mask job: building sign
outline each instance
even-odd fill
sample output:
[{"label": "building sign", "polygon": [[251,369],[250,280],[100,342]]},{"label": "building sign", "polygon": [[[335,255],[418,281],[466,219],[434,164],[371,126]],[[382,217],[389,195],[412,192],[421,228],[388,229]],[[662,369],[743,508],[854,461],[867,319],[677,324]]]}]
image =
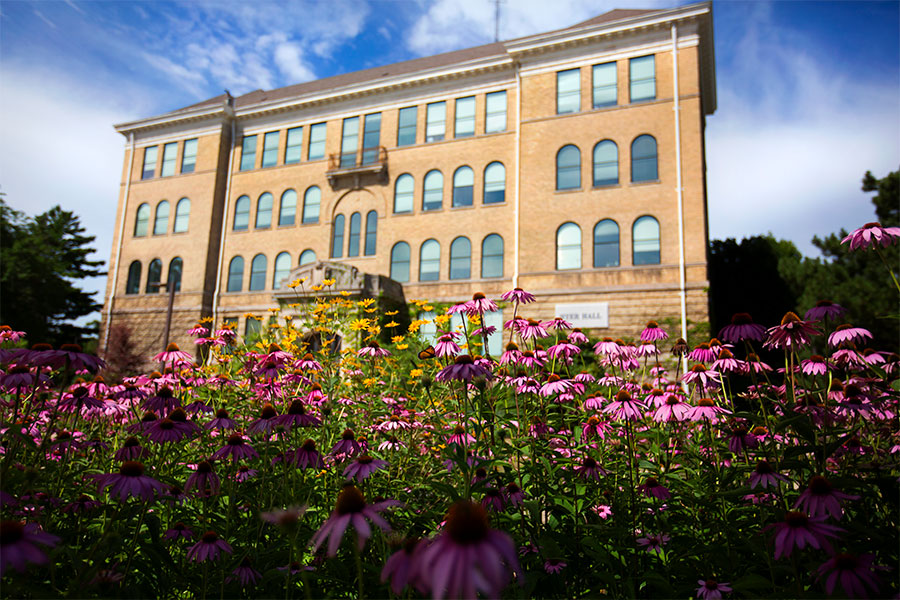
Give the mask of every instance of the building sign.
[{"label": "building sign", "polygon": [[586,303],[556,304],[555,309],[555,315],[573,324],[573,326],[583,328],[605,328],[609,327],[608,302],[599,302],[597,303]]}]

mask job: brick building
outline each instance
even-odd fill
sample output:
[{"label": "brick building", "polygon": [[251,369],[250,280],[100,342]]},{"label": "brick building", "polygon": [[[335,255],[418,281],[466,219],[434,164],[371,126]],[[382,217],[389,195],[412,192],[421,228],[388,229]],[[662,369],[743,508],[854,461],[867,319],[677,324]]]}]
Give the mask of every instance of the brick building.
[{"label": "brick building", "polygon": [[203,316],[233,320],[241,333],[254,326],[247,313],[263,314],[274,305],[281,282],[299,267],[328,261],[401,282],[405,297],[460,302],[480,291],[491,297],[518,286],[540,297],[528,312],[546,318],[561,314],[604,335],[635,335],[649,318],[707,321],[707,232],[704,140],[705,118],[716,109],[712,6],[701,3],[664,10],[615,10],[572,27],[233,98],[227,94],[165,114],[116,126],[127,140],[101,333],[101,349],[113,323],[127,323],[150,352],[162,343],[167,297],[154,283],[179,280],[174,297],[172,339],[187,345],[183,332]]}]

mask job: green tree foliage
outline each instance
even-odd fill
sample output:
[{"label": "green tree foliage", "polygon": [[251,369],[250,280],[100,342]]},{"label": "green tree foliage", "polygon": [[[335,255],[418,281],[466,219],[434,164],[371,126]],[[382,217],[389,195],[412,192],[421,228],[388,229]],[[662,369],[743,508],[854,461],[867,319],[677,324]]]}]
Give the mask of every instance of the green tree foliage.
[{"label": "green tree foliage", "polygon": [[31,343],[43,342],[58,345],[64,343],[82,343],[86,336],[93,334],[92,328],[76,326],[70,321],[94,312],[102,306],[92,299],[93,293],[88,293],[76,287],[75,282],[82,279],[106,274],[98,269],[104,262],[88,260],[88,256],[94,251],[90,245],[96,237],[83,235],[85,230],[76,215],[57,206],[32,218],[11,208],[0,198],[0,322],[26,332]]}]

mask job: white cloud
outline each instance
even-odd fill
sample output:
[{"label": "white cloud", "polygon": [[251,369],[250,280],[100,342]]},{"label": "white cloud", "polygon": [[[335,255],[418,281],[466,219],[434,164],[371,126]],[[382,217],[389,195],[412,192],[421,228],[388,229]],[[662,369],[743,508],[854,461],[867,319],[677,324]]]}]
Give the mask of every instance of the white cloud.
[{"label": "white cloud", "polygon": [[299,44],[291,42],[282,42],[275,47],[274,56],[275,62],[283,75],[289,79],[298,83],[308,81],[315,79],[315,75],[311,68],[302,61],[303,51]]}]

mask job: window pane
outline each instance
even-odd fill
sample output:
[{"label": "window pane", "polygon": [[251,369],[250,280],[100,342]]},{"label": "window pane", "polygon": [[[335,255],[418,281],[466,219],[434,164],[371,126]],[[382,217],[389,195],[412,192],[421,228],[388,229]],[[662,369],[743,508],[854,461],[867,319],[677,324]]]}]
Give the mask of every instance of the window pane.
[{"label": "window pane", "polygon": [[617,75],[615,62],[612,62],[598,65],[594,65],[592,74],[593,80],[593,108],[616,105],[617,103]]},{"label": "window pane", "polygon": [[257,211],[256,215],[255,228],[270,228],[272,220],[273,198],[271,193],[266,192],[259,197],[257,205]]},{"label": "window pane", "polygon": [[607,267],[614,267],[619,265],[619,232],[618,225],[609,219],[598,222],[594,229],[594,247],[593,266],[598,268]]},{"label": "window pane", "polygon": [[282,280],[286,278],[290,274],[291,266],[291,255],[287,252],[283,252],[278,254],[275,260],[274,268],[272,289],[279,289]]},{"label": "window pane", "polygon": [[294,225],[295,221],[297,198],[296,192],[292,189],[287,189],[282,195],[280,205],[279,220],[278,222],[279,226],[283,226]]},{"label": "window pane", "polygon": [[454,138],[473,136],[475,132],[475,96],[457,99],[455,105],[455,127]]},{"label": "window pane", "polygon": [[361,224],[361,214],[358,212],[354,212],[351,216],[350,221],[348,245],[348,257],[354,257],[359,255],[360,236]]},{"label": "window pane", "polygon": [[308,160],[315,160],[323,158],[325,154],[326,128],[326,123],[319,123],[310,126],[309,135],[309,139]]},{"label": "window pane", "polygon": [[573,189],[581,188],[580,177],[580,151],[576,146],[570,145],[562,148],[557,155],[557,190]]},{"label": "window pane", "polygon": [[633,227],[633,265],[660,264],[660,241],[659,224],[655,218],[648,216],[644,216],[636,220]]},{"label": "window pane", "polygon": [[397,178],[395,185],[394,213],[407,213],[412,212],[413,208],[414,188],[414,180],[412,176],[408,174],[404,174]]},{"label": "window pane", "polygon": [[177,257],[171,260],[170,263],[166,283],[173,286],[176,292],[181,290],[182,269],[183,263],[181,258]]},{"label": "window pane", "polygon": [[450,258],[450,279],[467,279],[470,277],[471,257],[471,244],[468,238],[464,237],[458,237],[451,243]]},{"label": "window pane", "polygon": [[497,357],[502,354],[503,336],[503,315],[502,311],[494,311],[483,314],[484,327],[495,327],[495,332],[488,336],[487,350],[492,356]]},{"label": "window pane", "polygon": [[177,142],[165,144],[163,150],[163,159],[161,171],[161,176],[165,177],[175,175],[175,168],[177,149]]},{"label": "window pane", "polygon": [[284,164],[293,164],[301,162],[302,138],[303,127],[296,127],[287,130]]},{"label": "window pane", "polygon": [[242,144],[242,152],[240,166],[240,171],[255,169],[256,158],[255,157],[256,151],[257,137],[255,134],[250,136],[244,136]]},{"label": "window pane", "polygon": [[560,227],[557,233],[557,264],[556,266],[558,270],[576,269],[581,269],[581,231],[579,227],[572,223],[567,223]]},{"label": "window pane", "polygon": [[251,268],[249,290],[254,291],[265,290],[267,263],[265,255],[259,254],[252,259]]},{"label": "window pane", "polygon": [[134,261],[130,264],[126,285],[126,294],[136,294],[140,292],[141,266],[140,261]]},{"label": "window pane", "polygon": [[315,252],[313,250],[307,249],[300,255],[299,264],[301,266],[312,263],[316,262],[317,257]]},{"label": "window pane", "polygon": [[230,292],[241,291],[242,287],[242,283],[244,264],[243,258],[240,256],[236,256],[230,261],[226,291]]},{"label": "window pane", "polygon": [[262,324],[260,320],[254,317],[247,317],[245,324],[245,342],[249,342],[254,340],[259,337],[262,329]]},{"label": "window pane", "polygon": [[485,170],[483,204],[501,203],[505,201],[505,168],[503,163],[495,162],[488,165]]},{"label": "window pane", "polygon": [[408,243],[404,242],[398,242],[393,247],[391,253],[391,257],[390,278],[399,282],[404,283],[409,281],[410,255],[410,248]]},{"label": "window pane", "polygon": [[378,160],[378,147],[380,143],[380,135],[381,113],[373,113],[365,116],[363,143],[363,149],[362,164],[372,164]]},{"label": "window pane", "polygon": [[654,181],[658,179],[657,163],[657,147],[655,139],[651,136],[647,135],[642,135],[635,139],[632,145],[632,182],[650,181]]},{"label": "window pane", "polygon": [[145,148],[144,153],[144,159],[142,171],[142,179],[148,179],[154,177],[158,154],[158,145]]},{"label": "window pane", "polygon": [[416,143],[417,107],[409,107],[400,109],[399,114],[398,129],[397,146],[401,146],[412,145]]},{"label": "window pane", "polygon": [[426,120],[426,142],[433,142],[443,140],[445,135],[446,106],[446,102],[438,102],[427,105]]},{"label": "window pane", "polygon": [[343,248],[344,224],[345,218],[343,214],[340,214],[335,217],[333,224],[332,241],[331,258],[339,258],[343,256]]},{"label": "window pane", "polygon": [[150,216],[150,208],[149,204],[145,203],[139,206],[136,215],[134,234],[135,237],[142,237],[147,235],[148,231]]},{"label": "window pane", "polygon": [[655,76],[655,56],[651,55],[643,57],[630,59],[630,98],[632,102],[651,100],[655,99],[656,95]]},{"label": "window pane", "polygon": [[557,113],[562,114],[580,111],[580,68],[557,72]]},{"label": "window pane", "polygon": [[423,211],[442,209],[443,176],[441,172],[435,170],[429,172],[426,176],[424,181],[423,204]]},{"label": "window pane", "polygon": [[593,186],[613,185],[618,183],[618,154],[616,144],[610,140],[605,140],[600,142],[595,146],[593,156]]},{"label": "window pane", "polygon": [[507,100],[505,91],[486,94],[486,110],[485,133],[500,132],[506,130],[506,112]]},{"label": "window pane", "polygon": [[247,196],[242,196],[237,201],[235,205],[235,212],[233,228],[235,231],[248,229],[249,225],[250,205],[250,198]]},{"label": "window pane", "polygon": [[503,239],[499,234],[492,234],[485,237],[482,244],[482,261],[481,278],[503,277],[503,256],[504,252]]},{"label": "window pane", "polygon": [[189,218],[190,212],[190,200],[186,198],[182,198],[176,206],[176,212],[173,232],[178,233],[182,233],[188,231]]},{"label": "window pane", "polygon": [[153,235],[161,235],[166,234],[168,229],[169,207],[169,203],[166,201],[162,201],[157,205],[153,231]]},{"label": "window pane", "polygon": [[189,173],[194,172],[196,164],[197,148],[198,140],[196,139],[185,140],[184,144],[181,173]]},{"label": "window pane", "polygon": [[435,281],[439,280],[440,258],[440,244],[435,240],[428,240],[422,244],[420,252],[420,268],[419,281]]},{"label": "window pane", "polygon": [[372,256],[376,254],[377,240],[377,226],[378,216],[376,211],[372,210],[367,213],[366,220],[366,232],[364,252],[364,256]]},{"label": "window pane", "polygon": [[279,141],[279,131],[275,131],[273,132],[267,132],[264,137],[264,145],[262,161],[262,167],[269,167],[277,165],[277,157]]},{"label": "window pane", "polygon": [[452,202],[452,207],[473,206],[474,173],[472,169],[468,167],[460,167],[454,174],[454,182]]},{"label": "window pane", "polygon": [[145,293],[156,293],[160,290],[158,284],[160,283],[162,268],[162,263],[158,258],[151,261],[148,270],[148,276],[145,289]]},{"label": "window pane", "polygon": [[359,133],[359,117],[352,117],[350,118],[345,118],[343,122],[343,127],[341,151],[340,167],[355,167]]},{"label": "window pane", "polygon": [[420,328],[418,332],[421,340],[425,343],[432,344],[437,340],[437,328],[434,322],[435,312],[431,311],[417,313],[417,320],[426,321]]},{"label": "window pane", "polygon": [[319,219],[320,203],[321,194],[320,189],[316,186],[311,186],[305,193],[304,199],[303,216],[302,221],[304,224],[309,223],[317,223]]}]

